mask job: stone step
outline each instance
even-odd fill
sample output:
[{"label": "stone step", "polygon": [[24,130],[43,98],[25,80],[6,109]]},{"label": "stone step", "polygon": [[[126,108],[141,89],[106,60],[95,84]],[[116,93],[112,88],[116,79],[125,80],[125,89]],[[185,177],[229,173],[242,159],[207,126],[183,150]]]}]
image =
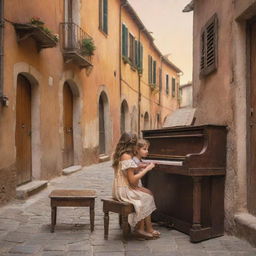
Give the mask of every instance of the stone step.
[{"label": "stone step", "polygon": [[103,162],[108,161],[110,160],[110,156],[105,154],[100,154],[99,157],[99,162]]},{"label": "stone step", "polygon": [[36,180],[17,187],[16,190],[16,198],[19,199],[25,199],[30,196],[35,194],[41,190],[47,187],[48,181],[46,180]]},{"label": "stone step", "polygon": [[65,175],[69,175],[76,172],[81,170],[82,168],[82,166],[80,165],[74,165],[76,166],[71,166],[62,170],[62,174]]}]

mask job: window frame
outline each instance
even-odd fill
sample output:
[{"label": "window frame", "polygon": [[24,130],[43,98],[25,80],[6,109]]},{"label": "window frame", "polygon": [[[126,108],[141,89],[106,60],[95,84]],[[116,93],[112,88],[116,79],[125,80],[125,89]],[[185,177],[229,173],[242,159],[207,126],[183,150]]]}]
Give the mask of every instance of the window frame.
[{"label": "window frame", "polygon": [[108,0],[99,0],[99,30],[102,32],[106,35],[108,35],[108,8],[109,10],[108,5]]}]

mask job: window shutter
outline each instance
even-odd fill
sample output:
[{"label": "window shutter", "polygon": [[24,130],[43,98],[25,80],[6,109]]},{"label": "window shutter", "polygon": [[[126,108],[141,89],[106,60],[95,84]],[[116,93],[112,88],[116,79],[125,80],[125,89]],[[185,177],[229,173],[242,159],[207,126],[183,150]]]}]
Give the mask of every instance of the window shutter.
[{"label": "window shutter", "polygon": [[153,61],[153,84],[156,84],[156,61]]},{"label": "window shutter", "polygon": [[108,0],[102,0],[104,1],[103,4],[103,30],[107,35],[108,33]]},{"label": "window shutter", "polygon": [[152,58],[149,54],[148,59],[148,65],[149,65],[148,69],[149,83],[150,84],[152,84],[153,80],[152,79],[153,74],[152,70],[153,72],[152,67],[153,63]]},{"label": "window shutter", "polygon": [[170,75],[166,74],[166,94],[169,94],[169,76]]},{"label": "window shutter", "polygon": [[137,40],[135,40],[135,66],[138,67],[139,60],[138,62],[139,58],[139,53],[138,48],[139,50],[138,45],[139,45]]},{"label": "window shutter", "polygon": [[201,48],[200,69],[200,75],[204,75],[203,76],[207,75],[211,73],[217,69],[217,31],[218,21],[216,13],[207,23],[203,29],[201,35]]},{"label": "window shutter", "polygon": [[139,51],[140,49],[139,60],[139,66],[142,72],[143,66],[143,46],[140,42],[139,44],[139,48],[140,46]]},{"label": "window shutter", "polygon": [[172,78],[172,97],[175,97],[176,86],[176,82],[175,78]]},{"label": "window shutter", "polygon": [[127,43],[128,38],[127,33],[128,35],[128,30],[126,26],[124,25],[126,24],[122,24],[122,55],[126,57],[127,57],[128,47],[128,41]]},{"label": "window shutter", "polygon": [[99,0],[99,29],[103,30],[102,29],[102,8],[103,0]]}]

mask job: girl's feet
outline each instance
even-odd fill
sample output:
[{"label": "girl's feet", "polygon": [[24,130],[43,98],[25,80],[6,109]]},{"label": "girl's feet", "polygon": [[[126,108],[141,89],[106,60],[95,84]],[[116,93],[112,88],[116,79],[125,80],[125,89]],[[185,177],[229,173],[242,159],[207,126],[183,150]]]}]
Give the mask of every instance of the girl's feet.
[{"label": "girl's feet", "polygon": [[156,230],[154,230],[150,233],[155,237],[160,237],[160,232]]},{"label": "girl's feet", "polygon": [[137,230],[134,231],[134,233],[138,238],[142,238],[148,240],[153,239],[155,238],[153,234],[149,232],[145,232],[147,231],[137,229]]}]

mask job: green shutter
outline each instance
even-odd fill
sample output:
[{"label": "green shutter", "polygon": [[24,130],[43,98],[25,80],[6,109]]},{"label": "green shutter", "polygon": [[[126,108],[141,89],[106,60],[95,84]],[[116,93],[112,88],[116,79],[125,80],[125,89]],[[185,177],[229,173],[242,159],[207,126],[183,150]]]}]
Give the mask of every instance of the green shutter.
[{"label": "green shutter", "polygon": [[135,66],[138,67],[139,67],[139,43],[136,39],[135,41]]},{"label": "green shutter", "polygon": [[125,25],[125,55],[128,59],[128,29]]},{"label": "green shutter", "polygon": [[108,0],[102,0],[104,1],[103,4],[103,30],[107,35],[108,33]]},{"label": "green shutter", "polygon": [[140,42],[140,47],[139,62],[139,66],[142,72],[143,66],[143,47],[141,43]]},{"label": "green shutter", "polygon": [[148,57],[149,67],[148,73],[149,77],[149,84],[152,84],[153,82],[153,78],[152,80],[153,76],[153,68],[152,70],[153,66],[153,63],[152,56],[149,55]]},{"label": "green shutter", "polygon": [[153,61],[153,84],[156,84],[156,61]]},{"label": "green shutter", "polygon": [[172,78],[172,97],[175,97],[176,86],[176,82],[175,78]]},{"label": "green shutter", "polygon": [[122,24],[122,56],[126,56],[126,41],[125,43],[126,37],[126,28],[124,24]]},{"label": "green shutter", "polygon": [[102,3],[103,0],[99,0],[99,29],[103,30],[102,29],[102,5],[103,1]]}]

